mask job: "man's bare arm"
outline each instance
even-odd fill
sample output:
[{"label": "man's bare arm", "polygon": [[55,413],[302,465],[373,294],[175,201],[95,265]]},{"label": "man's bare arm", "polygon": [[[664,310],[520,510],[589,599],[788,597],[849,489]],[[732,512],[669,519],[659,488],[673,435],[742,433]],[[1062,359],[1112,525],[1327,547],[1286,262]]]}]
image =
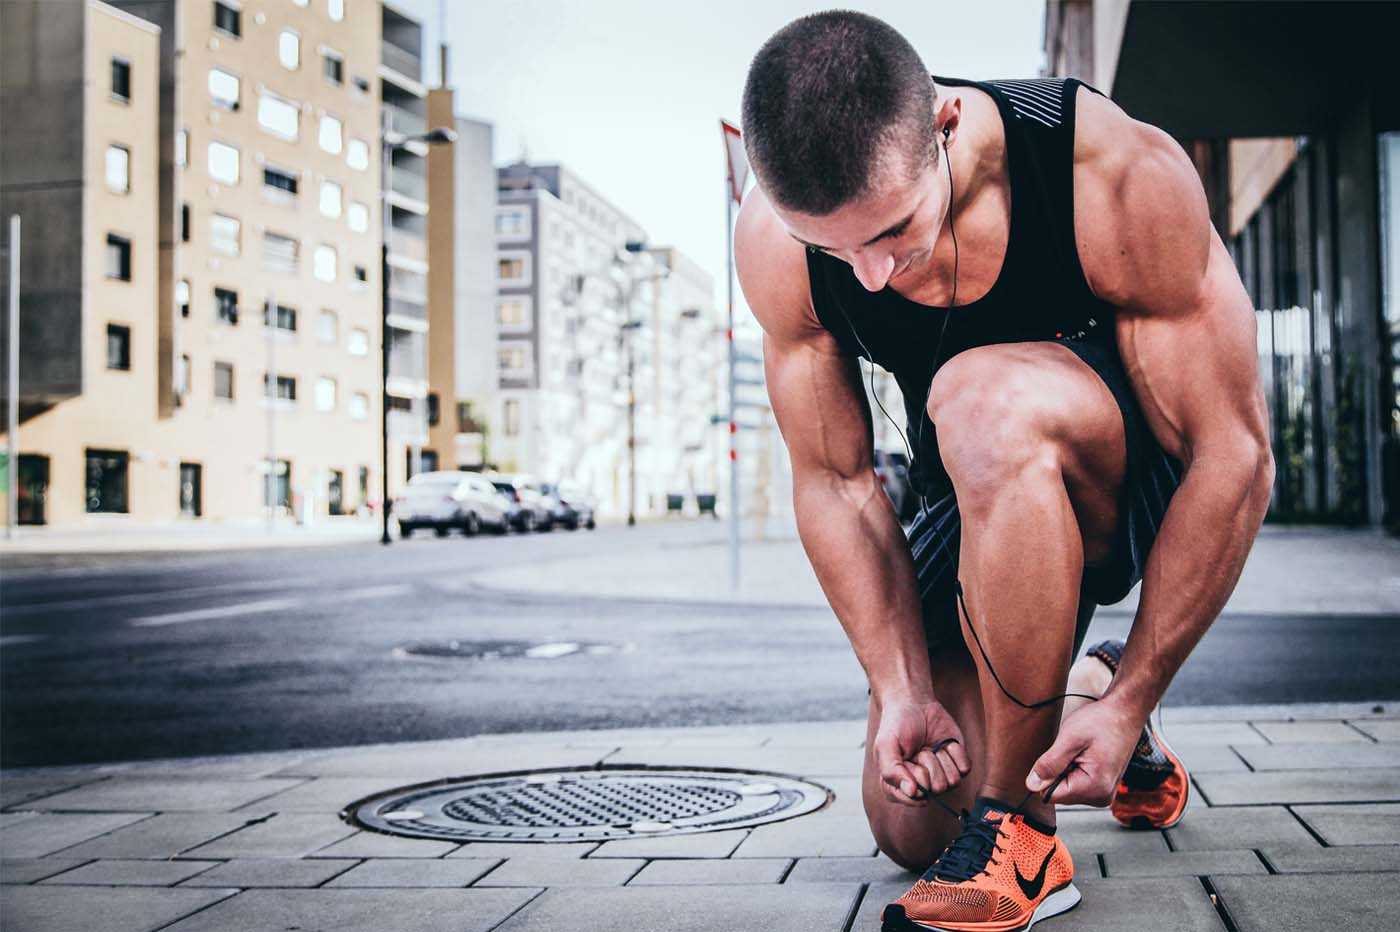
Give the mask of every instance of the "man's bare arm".
[{"label": "man's bare arm", "polygon": [[742,212],[736,230],[736,256],[740,281],[750,305],[764,329],[764,360],[769,397],[792,463],[795,512],[801,541],[829,602],[841,622],[878,698],[933,698],[913,563],[901,528],[872,466],[871,414],[861,386],[858,361],[843,354],[833,337],[819,325],[812,310],[802,247],[772,228],[776,221],[754,193]]}]

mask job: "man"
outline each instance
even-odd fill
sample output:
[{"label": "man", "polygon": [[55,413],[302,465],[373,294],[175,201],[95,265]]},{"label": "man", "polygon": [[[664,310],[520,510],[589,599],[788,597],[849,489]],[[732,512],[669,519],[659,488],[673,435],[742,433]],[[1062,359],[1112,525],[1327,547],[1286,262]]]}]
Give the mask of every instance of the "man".
[{"label": "man", "polygon": [[[1073,80],[978,82],[930,76],[912,46],[888,25],[860,13],[830,12],[795,20],[757,52],[744,89],[743,135],[759,187],[745,202],[735,231],[740,283],[764,331],[770,398],[793,463],[795,508],[803,547],[870,680],[871,699],[862,797],[878,846],[900,865],[928,873],[883,914],[886,928],[1019,929],[1078,904],[1072,862],[1055,833],[1055,803],[1107,804],[1127,826],[1166,827],[1182,816],[1190,782],[1147,719],[1178,669],[1227,600],[1267,508],[1274,476],[1250,302],[1214,228],[1192,162],[1165,132],[1133,120],[1093,88]],[[906,538],[871,468],[871,423],[858,356],[892,371],[903,392],[921,509]],[[1119,601],[1141,579],[1144,587],[1127,647],[1109,641],[1070,668],[1095,605]]]}]

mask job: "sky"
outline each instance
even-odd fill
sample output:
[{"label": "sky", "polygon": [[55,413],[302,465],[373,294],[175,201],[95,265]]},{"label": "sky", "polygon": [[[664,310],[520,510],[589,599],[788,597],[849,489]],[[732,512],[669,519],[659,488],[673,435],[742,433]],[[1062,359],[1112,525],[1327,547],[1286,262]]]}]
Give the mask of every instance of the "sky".
[{"label": "sky", "polygon": [[[725,166],[718,121],[722,116],[738,124],[743,81],[751,57],[767,37],[793,19],[827,7],[784,0],[677,2],[670,0],[390,0],[394,6],[424,23],[424,83],[438,85],[438,37],[445,32],[450,49],[448,85],[454,87],[456,114],[494,123],[497,164],[527,156],[533,162],[561,162],[645,227],[652,245],[676,245],[714,277],[716,306],[725,303]],[[884,19],[912,41],[931,73],[975,79],[1036,76],[1042,62],[1041,39],[1044,0],[888,0],[847,5]]]}]

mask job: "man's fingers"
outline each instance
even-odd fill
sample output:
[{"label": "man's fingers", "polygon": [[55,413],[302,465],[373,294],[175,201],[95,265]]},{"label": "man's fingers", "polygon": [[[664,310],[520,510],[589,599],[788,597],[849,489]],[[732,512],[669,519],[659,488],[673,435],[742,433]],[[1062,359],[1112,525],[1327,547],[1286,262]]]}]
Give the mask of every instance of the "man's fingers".
[{"label": "man's fingers", "polygon": [[900,761],[883,771],[882,781],[885,787],[886,794],[891,801],[917,807],[921,788],[907,762]]},{"label": "man's fingers", "polygon": [[936,755],[928,748],[924,748],[915,756],[915,762],[920,770],[924,771],[926,779],[926,785],[932,795],[937,795],[946,791],[951,785],[943,767],[938,760]]},{"label": "man's fingers", "polygon": [[952,745],[938,752],[935,756],[938,762],[942,766],[950,787],[958,784],[966,773],[962,771],[954,760],[949,748],[956,746]]},{"label": "man's fingers", "polygon": [[1069,767],[1075,759],[1085,748],[1084,742],[1066,738],[1063,732],[1052,746],[1036,761],[1026,779],[1026,788],[1033,792],[1043,792],[1048,789],[1054,780]]},{"label": "man's fingers", "polygon": [[945,746],[944,750],[961,775],[965,776],[971,772],[971,764],[966,749],[961,741],[955,740]]}]

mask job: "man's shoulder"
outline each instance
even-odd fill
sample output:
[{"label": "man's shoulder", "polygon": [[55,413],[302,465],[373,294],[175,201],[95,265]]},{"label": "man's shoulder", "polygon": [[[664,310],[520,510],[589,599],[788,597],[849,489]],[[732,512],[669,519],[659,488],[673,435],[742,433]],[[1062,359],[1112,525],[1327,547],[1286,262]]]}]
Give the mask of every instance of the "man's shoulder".
[{"label": "man's shoulder", "polygon": [[766,333],[784,339],[796,339],[821,328],[813,310],[805,248],[790,236],[760,189],[754,188],[746,198],[737,218],[734,235],[736,267],[740,284],[748,304]]}]

